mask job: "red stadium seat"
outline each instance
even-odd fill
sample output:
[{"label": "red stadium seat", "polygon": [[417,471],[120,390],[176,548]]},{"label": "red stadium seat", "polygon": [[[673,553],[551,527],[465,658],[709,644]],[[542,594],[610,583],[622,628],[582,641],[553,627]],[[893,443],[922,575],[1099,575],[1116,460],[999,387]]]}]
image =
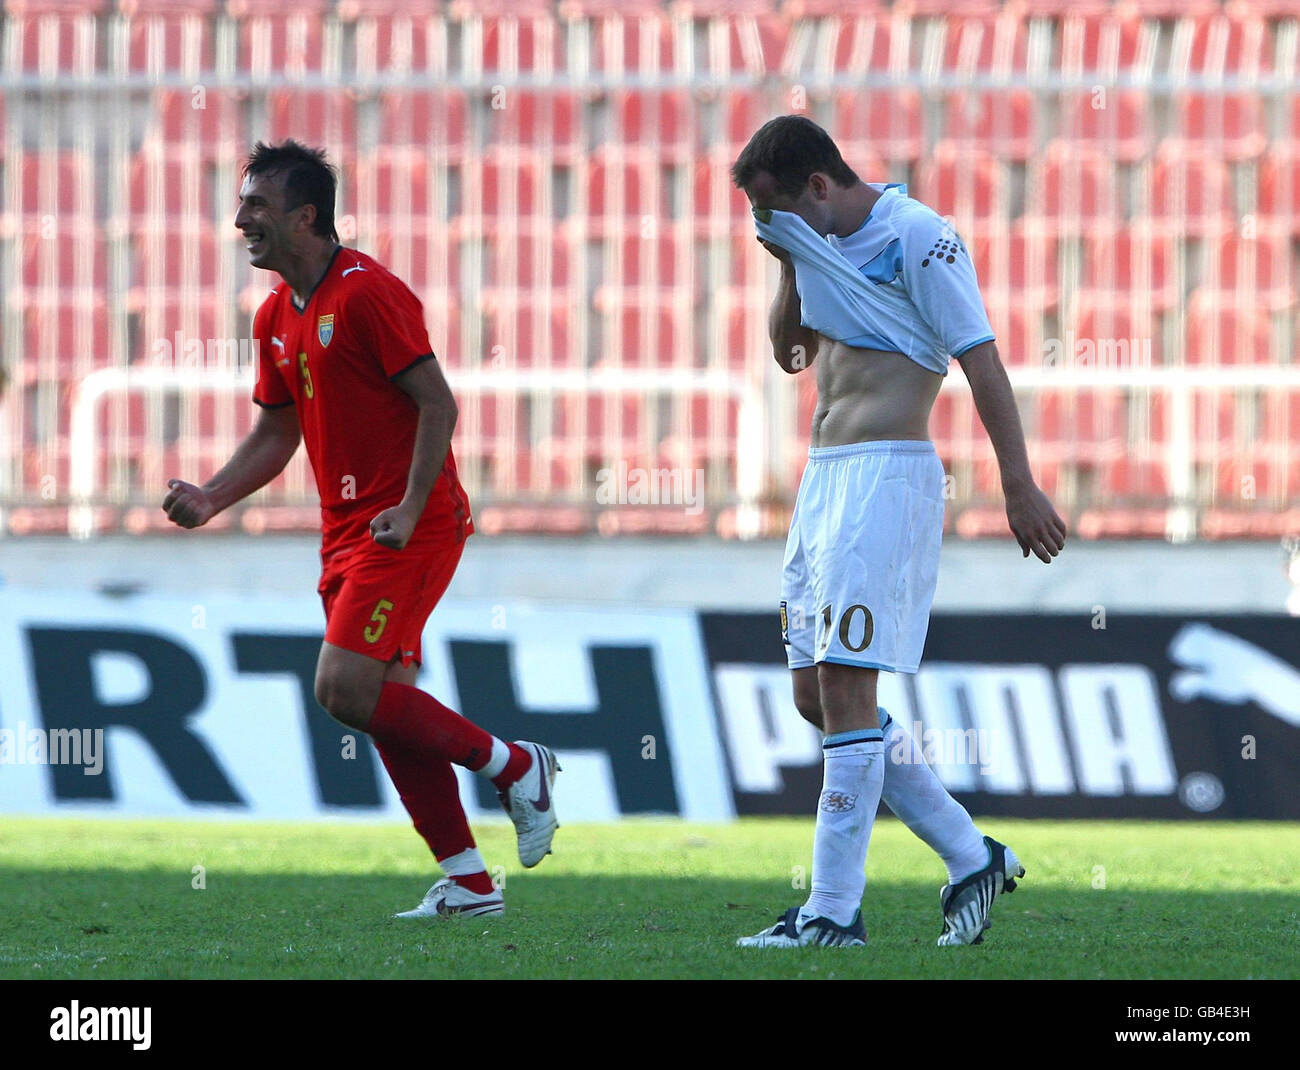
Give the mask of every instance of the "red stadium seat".
[{"label": "red stadium seat", "polygon": [[1118,369],[1146,368],[1163,362],[1159,333],[1150,309],[1138,303],[1086,306],[1080,305],[1065,339],[1063,358],[1067,366]]},{"label": "red stadium seat", "polygon": [[618,143],[653,147],[664,160],[684,161],[690,157],[692,148],[692,116],[689,96],[682,90],[653,91],[649,90],[634,90],[615,94],[613,125],[614,137]]},{"label": "red stadium seat", "polygon": [[662,5],[655,0],[643,0],[638,4],[620,4],[618,11],[620,18],[608,18],[610,10],[607,0],[571,0],[566,6],[566,15],[591,17],[592,68],[597,71],[615,73],[633,70],[649,74],[672,70],[678,58],[677,41],[672,19],[666,17]]},{"label": "red stadium seat", "polygon": [[1090,463],[1109,462],[1124,455],[1127,429],[1123,396],[1118,389],[1106,388],[1087,390],[1072,388],[1068,391],[1058,390],[1045,391],[1038,396],[1036,406],[1035,435],[1047,457],[1070,458]]},{"label": "red stadium seat", "polygon": [[1173,239],[1143,222],[1088,236],[1084,249],[1083,286],[1078,297],[1081,307],[1094,308],[1138,307],[1157,312],[1165,311],[1175,304],[1179,295],[1174,269],[1176,262]]},{"label": "red stadium seat", "polygon": [[1103,464],[1101,471],[1101,492],[1104,497],[1101,504],[1110,505],[1114,500],[1159,503],[1168,499],[1167,466],[1162,460],[1125,453]]},{"label": "red stadium seat", "polygon": [[1300,235],[1300,153],[1291,146],[1285,143],[1266,156],[1261,172],[1258,210],[1266,218],[1284,227],[1293,235]]},{"label": "red stadium seat", "polygon": [[1153,141],[1148,95],[1140,90],[1104,90],[1097,92],[1063,94],[1060,136],[1063,141],[1083,144],[1086,150],[1110,157],[1125,163],[1131,163],[1145,156],[1149,151]]},{"label": "red stadium seat", "polygon": [[[195,230],[209,225],[216,215],[212,199],[212,171],[200,156],[188,153],[183,148],[152,143],[133,158],[130,168],[126,201],[131,228],[138,233],[156,234],[175,228]],[[232,224],[237,205],[238,190],[230,190],[228,200],[222,204],[228,222]],[[236,233],[231,225],[231,238]]]},{"label": "red stadium seat", "polygon": [[944,139],[964,147],[982,148],[999,156],[1025,161],[1036,152],[1040,138],[1038,127],[1038,113],[1033,95],[1026,91],[1008,90],[997,92],[958,92],[949,95]]},{"label": "red stadium seat", "polygon": [[1247,238],[1235,232],[1221,237],[1210,247],[1206,272],[1201,282],[1201,290],[1217,292],[1223,304],[1239,303],[1248,307],[1252,305],[1278,310],[1289,308],[1295,299],[1295,277],[1292,254],[1286,234],[1276,226],[1257,226],[1254,235]]},{"label": "red stadium seat", "polygon": [[1094,231],[1100,226],[1110,226],[1119,217],[1120,207],[1118,203],[1113,161],[1102,154],[1080,145],[1057,140],[1048,146],[1041,158],[1030,162],[1027,215],[1063,235],[1078,236]]},{"label": "red stadium seat", "polygon": [[102,293],[107,285],[106,241],[99,230],[79,227],[74,229],[40,225],[26,227],[19,238],[22,264],[21,274],[22,292],[25,301],[34,300],[42,293],[55,303],[65,294],[74,293],[83,298]]},{"label": "red stadium seat", "polygon": [[442,4],[437,0],[405,0],[397,12],[388,0],[348,0],[338,5],[337,13],[341,21],[355,20],[358,71],[366,73],[380,72],[403,73],[436,69],[441,26],[436,17],[442,13]]},{"label": "red stadium seat", "polygon": [[31,304],[23,311],[24,349],[25,359],[22,369],[24,375],[40,375],[51,369],[61,369],[68,375],[81,374],[89,366],[102,366],[110,360],[110,322],[106,304],[101,294],[71,295],[63,292],[54,303],[38,301]]},{"label": "red stadium seat", "polygon": [[669,219],[671,215],[668,184],[665,180],[659,160],[652,151],[628,148],[596,153],[581,167],[583,195],[589,222],[601,231],[641,230],[644,225]]},{"label": "red stadium seat", "polygon": [[[292,76],[320,72],[327,52],[323,41],[324,15],[331,0],[308,0],[295,4],[293,13],[286,13],[284,5],[276,0],[269,0],[238,20],[237,69],[256,75],[272,74]],[[249,5],[250,0],[240,0]]]},{"label": "red stadium seat", "polygon": [[1139,69],[1151,60],[1159,28],[1136,16],[1131,9],[1122,8],[1111,10],[1111,4],[1103,2],[1095,7],[1061,0],[1061,6],[1055,14],[1060,14],[1060,65],[1063,73],[1071,76],[1093,71],[1104,76],[1111,76],[1117,72]]},{"label": "red stadium seat", "polygon": [[483,236],[484,285],[490,287],[528,290],[545,287],[563,288],[572,283],[577,253],[567,235],[557,231],[521,229],[517,232],[491,231]]},{"label": "red stadium seat", "polygon": [[579,98],[572,92],[523,90],[503,87],[488,94],[488,106],[484,109],[483,136],[493,151],[505,153],[517,147],[535,150],[540,154],[571,162],[581,153],[579,124],[581,108]]},{"label": "red stadium seat", "polygon": [[160,142],[163,154],[178,151],[207,160],[220,157],[241,158],[248,152],[250,140],[244,127],[240,104],[234,93],[200,86],[190,90],[156,90],[152,96],[156,121],[152,124],[146,137],[146,144],[153,145]]},{"label": "red stadium seat", "polygon": [[948,9],[934,12],[946,16],[942,70],[957,74],[988,73],[1005,74],[1027,70],[1028,24],[1014,6],[999,7],[995,4],[992,11],[983,12],[970,7],[954,12],[949,5],[940,5]]},{"label": "red stadium seat", "polygon": [[18,214],[23,226],[45,226],[48,218],[52,225],[71,226],[92,222],[96,216],[97,186],[91,159],[80,152],[59,151],[29,153],[22,157]]},{"label": "red stadium seat", "polygon": [[482,337],[483,350],[478,359],[491,366],[491,362],[499,358],[503,369],[554,366],[566,367],[578,364],[580,357],[573,328],[572,310],[561,303],[564,295],[544,292],[531,295],[518,294],[513,301],[502,300],[496,307],[483,309]]},{"label": "red stadium seat", "polygon": [[1006,218],[1009,199],[1004,176],[999,162],[990,154],[972,150],[966,151],[942,141],[935,148],[932,158],[922,167],[918,190],[913,194],[942,215],[954,217],[958,232],[969,230],[977,221]]},{"label": "red stadium seat", "polygon": [[989,303],[987,309],[999,356],[1004,365],[1039,367],[1048,355],[1045,343],[1043,316],[1042,311],[1016,304]]},{"label": "red stadium seat", "polygon": [[1191,298],[1185,329],[1185,353],[1188,364],[1270,364],[1278,361],[1271,322],[1268,314],[1253,306],[1241,306],[1229,296],[1227,303],[1216,293],[1198,291]]},{"label": "red stadium seat", "polygon": [[274,89],[266,92],[267,126],[263,138],[278,142],[290,137],[314,148],[323,148],[336,161],[356,144],[355,101],[348,95],[332,92]]},{"label": "red stadium seat", "polygon": [[917,160],[922,156],[926,141],[920,94],[913,90],[854,89],[837,91],[834,96],[833,120],[830,132],[840,146],[851,166],[858,169],[857,159],[863,157],[899,162]]},{"label": "red stadium seat", "polygon": [[1228,175],[1225,164],[1192,143],[1166,141],[1156,155],[1148,186],[1149,213],[1157,227],[1165,233],[1177,236],[1202,236],[1224,230],[1233,216]]},{"label": "red stadium seat", "polygon": [[[397,217],[404,221],[413,217],[422,221],[431,214],[431,194],[427,153],[422,147],[394,147],[382,148],[377,154],[361,154],[356,160],[356,178],[353,196],[358,216],[375,213],[381,217]],[[396,221],[390,218],[390,226]]]},{"label": "red stadium seat", "polygon": [[411,90],[388,90],[380,93],[379,126],[379,139],[381,145],[410,146],[425,150],[431,159],[444,155],[459,159],[467,147],[468,104],[465,92],[456,89],[433,86],[427,89]]},{"label": "red stadium seat", "polygon": [[972,257],[981,291],[989,303],[1029,310],[1036,314],[1057,304],[1059,289],[1058,242],[1054,231],[1032,221],[1014,223],[1008,231],[1000,222],[974,229],[961,235]]},{"label": "red stadium seat", "polygon": [[1258,157],[1267,145],[1262,98],[1251,94],[1226,94],[1220,91],[1208,92],[1183,92],[1178,99],[1177,135],[1207,153],[1234,161]]}]

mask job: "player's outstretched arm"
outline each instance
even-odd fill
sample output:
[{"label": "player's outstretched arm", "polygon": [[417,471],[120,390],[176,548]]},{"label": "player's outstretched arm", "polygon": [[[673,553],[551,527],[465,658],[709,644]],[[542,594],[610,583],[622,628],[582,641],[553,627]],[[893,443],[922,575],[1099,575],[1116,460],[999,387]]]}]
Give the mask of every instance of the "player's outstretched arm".
[{"label": "player's outstretched arm", "polygon": [[458,415],[456,402],[436,359],[431,358],[421,361],[392,381],[415,402],[418,408],[418,419],[407,485],[403,499],[398,505],[382,511],[371,521],[370,528],[374,542],[398,551],[405,546],[426,506],[428,498],[444,467]]},{"label": "player's outstretched arm", "polygon": [[819,336],[815,331],[802,325],[801,304],[796,285],[795,268],[787,250],[759,238],[760,243],[781,262],[781,275],[777,293],[772,304],[769,317],[769,330],[776,362],[786,373],[795,374],[810,366],[817,355]]},{"label": "player's outstretched arm", "polygon": [[201,487],[174,478],[168,481],[170,491],[162,505],[169,518],[183,528],[200,527],[218,513],[269,483],[285,468],[299,444],[301,433],[296,409],[292,404],[275,408],[263,408],[254,427],[223,468]]},{"label": "player's outstretched arm", "polygon": [[993,341],[973,346],[957,358],[969,380],[976,408],[993,445],[998,460],[1010,526],[1026,558],[1031,552],[1047,564],[1063,549],[1067,532],[1066,526],[1047,497],[1036,485],[1030,471],[1023,431],[1010,383]]}]

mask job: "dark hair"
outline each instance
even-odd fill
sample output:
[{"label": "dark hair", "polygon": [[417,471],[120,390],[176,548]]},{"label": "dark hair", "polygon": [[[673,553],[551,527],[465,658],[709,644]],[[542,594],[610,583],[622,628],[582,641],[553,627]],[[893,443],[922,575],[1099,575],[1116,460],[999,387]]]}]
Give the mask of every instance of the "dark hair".
[{"label": "dark hair", "polygon": [[285,206],[288,211],[310,203],[317,209],[312,232],[339,241],[334,220],[337,170],[327,162],[324,150],[309,148],[289,138],[278,146],[257,142],[246,162],[243,174],[249,176],[284,174]]},{"label": "dark hair", "polygon": [[839,186],[848,187],[859,181],[858,175],[845,163],[838,148],[826,131],[808,118],[797,115],[786,115],[769,120],[751,138],[730,170],[735,187],[745,189],[761,171],[773,175],[778,192],[785,196],[796,197],[802,192],[812,174],[818,172],[827,173]]}]

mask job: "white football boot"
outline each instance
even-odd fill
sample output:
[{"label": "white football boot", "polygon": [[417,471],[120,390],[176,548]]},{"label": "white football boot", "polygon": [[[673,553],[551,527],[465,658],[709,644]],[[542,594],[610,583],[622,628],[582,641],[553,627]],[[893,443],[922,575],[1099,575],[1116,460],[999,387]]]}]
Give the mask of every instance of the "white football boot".
[{"label": "white football boot", "polygon": [[944,885],[941,889],[941,910],[943,917],[943,928],[936,946],[962,946],[982,943],[984,932],[992,926],[988,914],[998,894],[1015,892],[1018,878],[1023,878],[1026,871],[1010,848],[985,835],[984,841],[990,852],[990,860],[987,866],[954,885]]},{"label": "white football boot", "polygon": [[463,887],[450,878],[444,878],[433,885],[416,908],[396,914],[395,918],[430,918],[460,915],[469,917],[498,916],[504,914],[504,902],[500,891],[494,888],[492,893],[484,895],[477,894]]},{"label": "white football boot", "polygon": [[528,752],[533,760],[529,770],[517,781],[498,796],[516,828],[520,863],[526,868],[534,868],[551,850],[551,844],[558,825],[552,792],[556,773],[562,771],[553,752],[543,745],[525,741],[516,741],[516,745]]},{"label": "white football boot", "polygon": [[867,937],[860,910],[849,925],[844,927],[824,917],[800,918],[800,907],[791,907],[771,928],[749,937],[743,937],[737,940],[737,947],[778,947],[782,948],[806,946],[852,947],[865,946]]}]

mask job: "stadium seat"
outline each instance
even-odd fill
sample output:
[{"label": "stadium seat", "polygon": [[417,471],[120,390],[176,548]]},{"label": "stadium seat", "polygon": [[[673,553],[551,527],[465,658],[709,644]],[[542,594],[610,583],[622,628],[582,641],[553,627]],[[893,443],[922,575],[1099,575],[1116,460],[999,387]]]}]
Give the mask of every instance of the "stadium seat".
[{"label": "stadium seat", "polygon": [[1057,140],[1048,145],[1042,156],[1031,161],[1028,175],[1027,214],[1041,225],[1054,229],[1062,236],[1081,236],[1102,227],[1110,227],[1120,216],[1113,161],[1101,153],[1086,147]]},{"label": "stadium seat", "polygon": [[1159,333],[1151,309],[1138,302],[1087,306],[1079,301],[1066,336],[1064,358],[1067,365],[1116,370],[1146,367],[1162,363],[1163,359]]},{"label": "stadium seat", "polygon": [[415,220],[423,220],[431,214],[429,171],[426,151],[420,147],[389,146],[372,155],[360,155],[356,160],[356,174],[354,200],[357,216],[362,217],[372,214],[388,218],[390,225],[396,222],[393,217],[401,219],[405,225],[412,225]]},{"label": "stadium seat", "polygon": [[216,158],[240,159],[248,152],[250,140],[244,127],[239,103],[234,93],[213,88],[200,87],[201,91],[192,90],[157,90],[151,95],[155,118],[146,136],[146,141],[159,142],[164,153],[182,152],[189,156],[209,160]]},{"label": "stadium seat", "polygon": [[1083,286],[1079,294],[1079,303],[1084,307],[1140,306],[1158,312],[1168,309],[1179,299],[1178,282],[1175,272],[1177,262],[1172,238],[1142,222],[1090,235],[1084,245]]},{"label": "stadium seat", "polygon": [[1019,366],[1040,367],[1046,355],[1042,309],[1029,308],[1016,304],[986,301],[990,324],[993,329],[997,350],[1002,363],[1008,367]]},{"label": "stadium seat", "polygon": [[385,90],[379,94],[379,140],[381,145],[410,146],[426,150],[432,159],[444,155],[459,159],[466,149],[468,132],[468,102],[466,93],[450,87],[431,86],[427,89],[411,90]]},{"label": "stadium seat", "polygon": [[1122,501],[1155,504],[1164,502],[1168,497],[1167,466],[1162,460],[1140,454],[1124,453],[1106,462],[1101,468],[1101,504],[1109,506],[1116,501]]},{"label": "stadium seat", "polygon": [[[1137,16],[1131,8],[1115,8],[1104,0],[1098,5],[1072,3],[1068,0],[1060,0],[1059,16],[1060,64],[1063,73],[1071,76],[1093,71],[1104,79],[1122,71],[1146,71],[1154,57],[1158,26]],[[1048,5],[1059,0],[1042,0]]]},{"label": "stadium seat", "polygon": [[1248,307],[1254,305],[1276,311],[1289,308],[1295,300],[1295,278],[1292,253],[1288,243],[1288,236],[1275,225],[1256,226],[1254,234],[1248,238],[1238,233],[1230,233],[1209,244],[1206,269],[1201,281],[1200,290],[1217,293],[1221,304],[1238,303]]},{"label": "stadium seat", "polygon": [[687,94],[679,90],[633,90],[614,94],[612,137],[617,143],[651,147],[666,161],[683,162],[690,158],[692,150],[692,126],[690,100]]},{"label": "stadium seat", "polygon": [[20,167],[18,215],[22,226],[44,226],[47,217],[59,226],[94,225],[97,197],[103,195],[94,179],[95,170],[89,155],[74,151],[40,151],[23,154]]},{"label": "stadium seat", "polygon": [[1233,213],[1226,165],[1195,144],[1166,140],[1158,151],[1147,183],[1147,200],[1153,224],[1164,233],[1176,236],[1203,236],[1222,231],[1232,225]]},{"label": "stadium seat", "polygon": [[1283,143],[1266,155],[1261,171],[1258,208],[1263,217],[1288,229],[1291,235],[1300,235],[1300,154],[1291,144]]},{"label": "stadium seat", "polygon": [[1127,426],[1123,396],[1118,388],[1101,387],[1094,389],[1048,390],[1038,395],[1033,411],[1035,436],[1047,458],[1093,463],[1109,462],[1125,453]]},{"label": "stadium seat", "polygon": [[958,232],[966,232],[980,221],[1006,218],[1009,199],[1001,164],[991,154],[974,150],[962,150],[946,141],[936,145],[932,158],[922,166],[917,190],[912,193],[942,215],[954,217]]},{"label": "stadium seat", "polygon": [[864,157],[873,160],[904,162],[917,160],[922,156],[926,140],[920,94],[912,90],[857,89],[836,91],[833,100],[833,118],[829,131],[836,140],[850,165],[856,170],[862,166],[857,161]]},{"label": "stadium seat", "polygon": [[270,74],[293,77],[321,71],[326,55],[323,38],[325,22],[324,16],[332,0],[307,0],[295,4],[292,13],[286,13],[284,5],[276,0],[242,0],[248,13],[237,21],[238,44],[235,60],[237,68],[257,76]]},{"label": "stadium seat", "polygon": [[1028,25],[1014,5],[994,5],[992,10],[981,10],[975,6],[963,4],[955,11],[951,5],[936,5],[936,10],[929,12],[917,11],[913,0],[912,9],[915,14],[935,14],[945,16],[942,70],[959,75],[981,74],[1005,74],[1022,72],[1028,69]]},{"label": "stadium seat", "polygon": [[588,223],[599,232],[612,230],[618,232],[630,228],[638,230],[649,223],[671,218],[671,205],[659,158],[651,151],[635,148],[622,148],[595,153],[580,169],[584,203]]},{"label": "stadium seat", "polygon": [[577,95],[571,91],[543,90],[536,91],[502,87],[499,93],[495,90],[488,94],[482,113],[481,129],[484,144],[494,152],[505,154],[517,148],[533,149],[538,155],[571,163],[582,153],[580,138],[581,104]]},{"label": "stadium seat", "polygon": [[1278,359],[1271,322],[1267,313],[1251,305],[1242,306],[1229,294],[1226,300],[1215,292],[1197,291],[1191,298],[1185,328],[1185,353],[1188,364],[1255,364],[1276,363]]},{"label": "stadium seat", "polygon": [[948,95],[944,136],[946,140],[964,148],[984,149],[1000,157],[1008,157],[1015,160],[1026,160],[1036,152],[1041,137],[1038,129],[1039,115],[1033,95],[1027,91],[1006,90],[998,92],[959,91]]},{"label": "stadium seat", "polygon": [[1112,158],[1123,163],[1132,163],[1146,155],[1150,150],[1153,138],[1148,95],[1141,91],[1116,89],[1084,93],[1063,93],[1059,136],[1064,142],[1080,144],[1084,150]]},{"label": "stadium seat", "polygon": [[1001,221],[973,228],[960,234],[973,260],[981,292],[989,303],[1007,306],[1014,305],[1037,314],[1056,305],[1059,294],[1058,240],[1054,231],[1033,221],[1014,223],[1008,231]]},{"label": "stadium seat", "polygon": [[[134,232],[156,234],[173,229],[197,230],[209,226],[209,221],[218,218],[213,201],[214,172],[199,155],[189,153],[182,147],[153,142],[148,144],[133,159],[130,166],[126,202],[130,227]],[[232,223],[237,206],[237,190],[231,190],[221,203],[232,238],[235,234]]]},{"label": "stadium seat", "polygon": [[57,303],[63,294],[72,293],[82,298],[88,298],[95,294],[102,294],[107,284],[107,265],[106,242],[101,232],[91,228],[28,225],[19,236],[22,263],[20,301],[27,304],[45,294],[49,301]]},{"label": "stadium seat", "polygon": [[107,306],[102,294],[74,295],[62,291],[55,304],[38,300],[22,311],[25,362],[20,366],[24,376],[42,376],[55,369],[71,377],[107,363],[110,358],[110,326]]},{"label": "stadium seat", "polygon": [[441,0],[405,0],[398,10],[385,0],[347,0],[336,8],[340,21],[354,23],[357,47],[357,70],[366,74],[377,72],[403,73],[436,70],[441,58],[438,47],[443,39],[438,19],[442,8]]},{"label": "stadium seat", "polygon": [[1255,158],[1263,152],[1267,142],[1262,98],[1253,94],[1227,94],[1219,92],[1181,92],[1177,104],[1178,120],[1175,129],[1177,136],[1210,155],[1236,161]]},{"label": "stadium seat", "polygon": [[355,101],[349,96],[333,92],[274,89],[266,92],[267,125],[263,137],[278,142],[290,137],[312,147],[325,149],[332,159],[339,160],[352,151],[357,139]]}]

